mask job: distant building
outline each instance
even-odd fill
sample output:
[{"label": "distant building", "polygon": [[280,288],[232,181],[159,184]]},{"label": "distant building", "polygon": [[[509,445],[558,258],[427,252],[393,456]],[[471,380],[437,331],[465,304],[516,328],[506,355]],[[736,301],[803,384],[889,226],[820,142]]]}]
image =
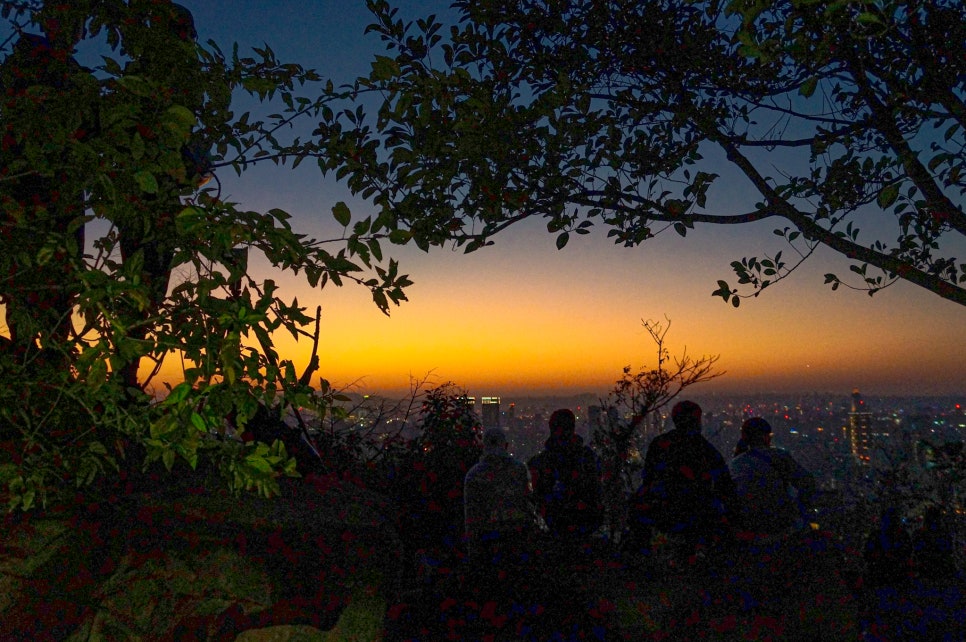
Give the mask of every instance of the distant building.
[{"label": "distant building", "polygon": [[482,419],[483,429],[500,427],[500,409],[501,399],[497,396],[486,396],[481,397]]},{"label": "distant building", "polygon": [[852,393],[851,410],[848,415],[848,438],[852,454],[860,463],[867,464],[871,463],[873,433],[872,424],[872,413],[866,408],[864,399],[857,388]]}]

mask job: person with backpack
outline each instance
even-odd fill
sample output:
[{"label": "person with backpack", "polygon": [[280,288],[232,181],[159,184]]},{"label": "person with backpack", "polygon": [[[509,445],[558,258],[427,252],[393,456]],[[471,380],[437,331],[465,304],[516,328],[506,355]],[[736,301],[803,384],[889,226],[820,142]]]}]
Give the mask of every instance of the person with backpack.
[{"label": "person with backpack", "polygon": [[730,465],[731,475],[736,485],[739,501],[740,524],[743,530],[759,535],[777,537],[805,528],[807,517],[807,508],[815,492],[814,476],[805,469],[785,450],[771,446],[772,428],[766,420],[760,417],[753,417],[746,420],[741,426],[741,436],[735,456]]},{"label": "person with backpack", "polygon": [[814,599],[804,588],[800,577],[805,568],[821,563],[821,554],[811,545],[820,543],[823,538],[814,539],[807,528],[808,518],[807,509],[815,492],[815,478],[786,451],[771,445],[772,427],[763,417],[751,417],[743,422],[739,441],[730,468],[738,497],[736,566],[747,583],[743,589],[764,612],[784,612],[799,600]]},{"label": "person with backpack", "polygon": [[527,539],[536,528],[530,499],[531,489],[529,472],[526,466],[508,453],[508,440],[505,432],[499,428],[489,428],[483,434],[483,452],[478,463],[473,466],[465,476],[464,491],[465,528],[469,561],[475,567],[498,565],[505,566],[525,551]]},{"label": "person with backpack", "polygon": [[600,527],[603,517],[600,460],[575,432],[576,420],[574,413],[568,409],[560,409],[553,412],[549,421],[550,434],[543,450],[528,461],[534,492],[534,500],[551,536],[555,538],[578,538],[589,537]]}]

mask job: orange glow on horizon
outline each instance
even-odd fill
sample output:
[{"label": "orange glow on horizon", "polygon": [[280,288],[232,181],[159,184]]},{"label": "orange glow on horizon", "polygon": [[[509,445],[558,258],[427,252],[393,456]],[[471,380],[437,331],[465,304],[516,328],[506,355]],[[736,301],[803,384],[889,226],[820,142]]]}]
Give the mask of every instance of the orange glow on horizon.
[{"label": "orange glow on horizon", "polygon": [[[856,384],[871,392],[936,394],[955,392],[966,379],[966,345],[942,342],[956,335],[962,311],[950,304],[943,315],[923,316],[898,325],[888,313],[896,304],[881,294],[875,299],[816,291],[803,298],[800,290],[777,288],[735,311],[701,290],[673,297],[673,287],[642,283],[639,290],[601,291],[570,276],[563,261],[557,279],[533,282],[513,277],[513,266],[489,271],[487,278],[478,277],[472,264],[460,274],[460,264],[472,257],[442,255],[443,265],[422,276],[416,271],[408,302],[392,309],[389,318],[377,310],[365,289],[347,286],[314,293],[296,283],[286,284],[286,299],[296,296],[310,310],[320,303],[323,308],[319,374],[336,386],[386,394],[406,394],[413,379],[438,384],[451,381],[475,394],[607,393],[628,364],[633,370],[656,365],[655,347],[641,324],[641,318],[672,319],[667,346],[672,356],[721,355],[716,369],[727,374],[694,390],[699,393],[745,391],[772,392],[790,391],[849,392]],[[280,357],[293,359],[300,373],[308,360],[311,341],[280,333],[275,338]],[[930,295],[906,286],[916,296],[931,302]],[[823,297],[833,304],[822,307],[815,302]]]}]

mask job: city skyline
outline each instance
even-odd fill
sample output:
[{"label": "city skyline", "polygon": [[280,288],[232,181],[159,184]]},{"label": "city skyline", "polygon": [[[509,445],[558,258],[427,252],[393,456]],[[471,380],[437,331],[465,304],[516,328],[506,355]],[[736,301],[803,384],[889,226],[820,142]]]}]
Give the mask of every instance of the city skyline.
[{"label": "city skyline", "polygon": [[[385,247],[415,283],[406,291],[410,300],[384,317],[363,289],[351,286],[314,291],[296,280],[261,270],[259,277],[276,279],[288,301],[295,297],[310,313],[322,306],[319,374],[341,388],[348,386],[392,395],[408,390],[411,379],[453,383],[476,394],[606,393],[628,365],[634,370],[655,365],[654,350],[640,320],[672,321],[667,343],[672,355],[720,355],[719,369],[727,374],[694,389],[702,394],[742,391],[799,392],[861,389],[870,394],[956,394],[966,385],[966,309],[902,281],[872,296],[840,288],[836,293],[823,283],[824,272],[850,273],[846,259],[820,250],[790,278],[734,309],[711,295],[717,279],[730,277],[730,261],[782,248],[769,223],[739,229],[693,230],[682,240],[672,230],[634,249],[615,246],[600,228],[559,251],[540,220],[515,226],[495,239],[495,244],[470,255],[441,249],[425,254],[412,247]],[[222,2],[184,2],[193,13],[202,39],[213,38],[226,52],[236,40],[242,49],[267,43],[281,59],[313,67],[339,84],[366,72],[380,45],[376,37],[362,35],[369,18],[363,7],[331,2],[292,2],[270,9],[256,2],[236,2],[228,12]],[[293,227],[316,238],[338,238],[342,232],[330,213],[336,202],[345,200],[355,216],[365,216],[372,207],[308,163],[299,168],[257,167],[238,179],[229,172],[219,173],[223,197],[254,209],[281,208],[293,214]],[[308,361],[309,342],[278,335],[278,352],[301,367]],[[408,19],[431,13],[448,16],[447,3],[426,0],[405,6],[401,17]],[[742,186],[736,182],[709,196],[727,205],[741,196]],[[173,358],[162,375],[175,380],[180,364]]]}]

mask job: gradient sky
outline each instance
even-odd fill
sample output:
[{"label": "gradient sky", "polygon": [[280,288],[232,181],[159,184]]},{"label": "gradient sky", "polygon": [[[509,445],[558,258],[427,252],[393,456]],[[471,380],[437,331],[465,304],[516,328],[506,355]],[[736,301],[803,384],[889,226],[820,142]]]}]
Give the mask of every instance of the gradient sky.
[{"label": "gradient sky", "polygon": [[[899,283],[876,295],[841,290],[833,292],[821,282],[824,272],[848,273],[847,262],[830,251],[818,252],[798,274],[735,309],[710,295],[718,279],[734,280],[728,264],[734,259],[782,249],[770,223],[756,227],[700,229],[681,239],[673,231],[632,250],[612,245],[601,228],[589,236],[575,238],[560,252],[539,220],[504,231],[494,246],[470,255],[443,249],[426,254],[410,247],[392,252],[415,283],[407,292],[410,301],[384,317],[363,289],[350,286],[313,291],[292,279],[279,279],[289,294],[311,309],[323,305],[322,374],[336,385],[354,384],[367,391],[390,393],[408,389],[410,377],[456,382],[475,395],[606,391],[627,364],[635,368],[654,365],[654,347],[641,325],[641,319],[672,319],[668,341],[672,354],[720,355],[719,367],[727,374],[699,391],[788,391],[849,393],[854,386],[869,394],[966,394],[966,309],[909,284]],[[372,54],[382,51],[378,38],[362,35],[369,18],[363,0],[241,1],[181,0],[194,14],[201,39],[214,39],[226,52],[235,40],[244,48],[269,43],[280,59],[315,68],[338,84],[367,71]],[[322,178],[316,168],[266,168],[248,173],[240,180],[223,171],[223,197],[253,209],[280,207],[294,214],[297,229],[324,239],[340,233],[330,214],[333,203],[345,199],[355,215],[366,215],[367,204],[351,198],[344,186]],[[447,15],[448,1],[401,2],[404,16]],[[308,341],[297,345],[280,336],[280,352],[301,364],[307,360]],[[719,193],[724,200],[742,187],[724,184]]]}]

